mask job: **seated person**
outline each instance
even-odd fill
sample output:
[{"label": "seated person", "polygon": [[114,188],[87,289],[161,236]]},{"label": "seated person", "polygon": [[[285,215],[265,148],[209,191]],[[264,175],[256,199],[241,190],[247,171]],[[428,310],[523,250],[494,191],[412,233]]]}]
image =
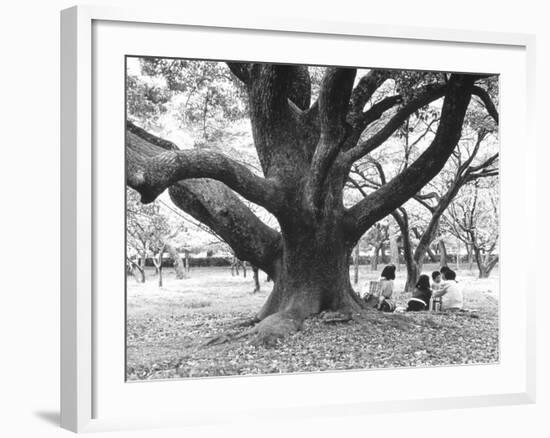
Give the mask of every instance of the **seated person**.
[{"label": "seated person", "polygon": [[432,279],[432,290],[434,291],[440,288],[441,286],[442,276],[441,272],[436,270],[437,271],[433,271],[431,275]]},{"label": "seated person", "polygon": [[412,297],[409,301],[407,307],[406,311],[418,311],[427,310],[429,307],[429,303],[432,295],[432,291],[430,288],[430,283],[428,275],[421,275],[417,283],[413,292]]},{"label": "seated person", "polygon": [[442,310],[446,310],[455,311],[463,309],[463,294],[461,289],[460,289],[456,280],[456,273],[448,268],[442,274],[444,280],[440,288],[433,292],[433,297],[442,297]]},{"label": "seated person", "polygon": [[[442,276],[441,272],[436,270],[437,271],[433,271],[431,275],[432,279],[432,283],[431,288],[432,288],[432,292],[434,292],[440,289],[442,285]],[[432,303],[430,302],[429,305],[429,309],[432,310]],[[434,297],[432,296],[430,301],[431,301],[432,301]]]},{"label": "seated person", "polygon": [[445,273],[451,270],[448,266],[445,265],[441,267],[440,270],[441,275],[444,277]]},{"label": "seated person", "polygon": [[392,296],[394,288],[394,285],[396,266],[392,264],[384,267],[383,271],[382,271],[380,280],[381,286],[380,293],[378,301],[376,308],[380,310],[382,309],[384,301],[389,300]]}]

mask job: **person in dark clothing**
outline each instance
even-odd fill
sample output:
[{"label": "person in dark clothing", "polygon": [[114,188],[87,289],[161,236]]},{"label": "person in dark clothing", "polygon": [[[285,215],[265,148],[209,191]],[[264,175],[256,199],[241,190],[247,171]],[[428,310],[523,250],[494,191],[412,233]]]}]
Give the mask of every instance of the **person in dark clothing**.
[{"label": "person in dark clothing", "polygon": [[440,272],[443,277],[444,280],[445,278],[445,274],[450,271],[452,270],[447,266],[443,266],[440,268]]},{"label": "person in dark clothing", "polygon": [[432,293],[430,286],[430,280],[428,275],[421,275],[415,287],[412,297],[409,301],[407,307],[406,311],[418,311],[427,310],[429,307],[430,300]]}]

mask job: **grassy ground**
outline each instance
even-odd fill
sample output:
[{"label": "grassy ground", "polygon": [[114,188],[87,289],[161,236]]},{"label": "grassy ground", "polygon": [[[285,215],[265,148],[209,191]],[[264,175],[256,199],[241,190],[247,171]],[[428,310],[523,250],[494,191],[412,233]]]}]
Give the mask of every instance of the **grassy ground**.
[{"label": "grassy ground", "polygon": [[[475,271],[458,270],[458,279],[464,291],[465,307],[476,311],[473,318],[470,313],[449,314],[445,313],[421,312],[401,314],[383,314],[375,311],[364,320],[332,325],[325,324],[317,317],[306,320],[302,331],[285,339],[272,348],[257,346],[243,340],[215,346],[203,347],[204,340],[227,330],[237,332],[245,329],[235,327],[236,322],[253,316],[264,302],[271,288],[271,283],[265,283],[265,274],[261,274],[261,293],[252,294],[253,284],[251,271],[246,279],[241,276],[232,277],[228,268],[195,268],[188,279],[177,280],[169,268],[164,270],[164,287],[159,289],[153,272],[149,270],[147,283],[141,285],[129,276],[127,299],[127,376],[129,380],[294,372],[348,369],[398,367],[498,362],[498,271],[493,272],[490,279],[478,280]],[[367,266],[360,266],[360,285],[372,279],[377,279],[380,272],[371,272]],[[396,291],[402,290],[406,278],[403,267],[396,278]],[[411,295],[397,292],[394,297],[398,305],[404,306]],[[429,272],[437,267],[426,265],[424,271]]]}]

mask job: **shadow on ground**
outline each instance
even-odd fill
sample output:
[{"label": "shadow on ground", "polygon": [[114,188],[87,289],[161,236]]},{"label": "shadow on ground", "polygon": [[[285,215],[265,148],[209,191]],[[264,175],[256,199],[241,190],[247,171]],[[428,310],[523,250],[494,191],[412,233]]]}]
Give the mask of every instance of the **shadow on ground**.
[{"label": "shadow on ground", "polygon": [[60,424],[60,413],[57,411],[39,411],[35,412],[36,416],[45,422],[55,426],[59,426]]}]

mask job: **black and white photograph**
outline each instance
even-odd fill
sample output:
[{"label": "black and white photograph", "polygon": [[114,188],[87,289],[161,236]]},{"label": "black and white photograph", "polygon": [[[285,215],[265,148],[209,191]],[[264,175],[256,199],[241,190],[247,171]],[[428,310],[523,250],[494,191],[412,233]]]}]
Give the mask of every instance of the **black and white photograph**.
[{"label": "black and white photograph", "polygon": [[125,62],[126,136],[125,141],[126,207],[126,258],[120,262],[126,277],[126,380],[131,381],[427,367],[482,365],[499,363],[499,205],[499,74],[492,72],[473,73],[390,69],[377,66],[336,66],[131,56]]}]

